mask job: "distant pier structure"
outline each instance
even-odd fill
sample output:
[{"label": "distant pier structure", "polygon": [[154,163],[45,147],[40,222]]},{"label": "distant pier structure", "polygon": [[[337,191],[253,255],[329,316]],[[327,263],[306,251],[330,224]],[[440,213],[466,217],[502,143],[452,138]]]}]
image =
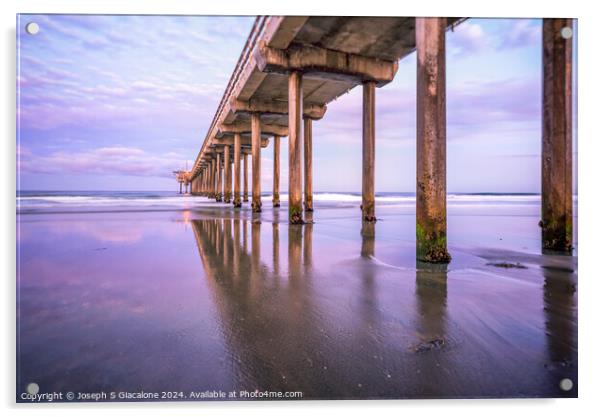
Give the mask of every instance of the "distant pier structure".
[{"label": "distant pier structure", "polygon": [[[363,222],[375,222],[375,146],[378,135],[375,124],[376,89],[392,81],[397,73],[398,61],[415,51],[417,55],[416,210],[416,254],[418,260],[444,264],[451,259],[447,246],[446,179],[446,65],[445,42],[446,31],[463,22],[466,18],[414,17],[353,17],[261,16],[256,19],[191,170],[177,173],[177,181],[192,193],[228,203],[237,208],[248,202],[248,155],[251,159],[251,209],[261,213],[261,149],[267,147],[270,139],[274,138],[273,207],[280,207],[280,139],[288,138],[288,208],[290,224],[303,224],[304,211],[313,211],[312,184],[312,124],[324,116],[328,103],[359,85],[363,89],[361,146],[362,150],[362,195],[361,214]],[[541,221],[543,249],[572,253],[572,18],[543,19],[542,50],[542,196]]]},{"label": "distant pier structure", "polygon": [[[183,185],[184,187],[184,194],[188,194],[189,192],[188,187],[192,184],[191,177],[191,172],[182,170],[177,170],[179,171],[173,171],[174,176],[175,174],[176,180],[179,184],[179,194],[183,194]],[[194,192],[191,186],[191,188],[190,192]]]}]

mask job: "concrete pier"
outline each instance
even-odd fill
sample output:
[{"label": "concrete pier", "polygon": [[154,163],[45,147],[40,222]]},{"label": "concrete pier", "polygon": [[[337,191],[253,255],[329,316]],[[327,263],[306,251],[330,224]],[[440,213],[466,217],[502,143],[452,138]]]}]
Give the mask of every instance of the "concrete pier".
[{"label": "concrete pier", "polygon": [[302,104],[303,100],[302,95],[302,76],[300,72],[296,71],[291,71],[288,77],[289,126],[289,222],[293,224],[303,224],[301,193],[301,142],[302,138],[301,133]]},{"label": "concrete pier", "polygon": [[248,202],[248,194],[249,196],[248,189],[248,154],[244,152],[243,157],[243,202]]},{"label": "concrete pier", "polygon": [[216,178],[217,176],[216,185],[216,189],[217,189],[215,198],[217,203],[222,201],[222,173],[221,158],[221,154],[217,152],[216,159]]},{"label": "concrete pier", "polygon": [[233,206],[236,208],[241,207],[240,178],[240,170],[241,148],[241,136],[238,132],[234,136],[234,187]]},{"label": "concrete pier", "polygon": [[376,222],[375,211],[375,82],[368,81],[363,84],[363,102],[362,135],[362,203],[361,208],[363,221],[372,222]]},{"label": "concrete pier", "polygon": [[306,116],[304,119],[304,127],[303,131],[304,139],[304,209],[309,212],[313,211],[313,179],[312,156],[312,120]]},{"label": "concrete pier", "polygon": [[280,207],[280,148],[280,144],[281,140],[279,136],[274,136],[273,143],[273,201],[273,207]]},{"label": "concrete pier", "polygon": [[572,36],[565,36],[572,32],[572,19],[543,19],[543,50],[542,139],[542,206],[541,210],[542,246],[544,250],[567,252],[572,250],[573,235],[572,214],[573,196],[572,158]]},{"label": "concrete pier", "polygon": [[446,109],[445,86],[445,31],[447,23],[445,18],[416,18],[417,80],[417,173],[416,200],[416,251],[418,260],[435,263],[448,263],[451,259],[447,250],[446,227]]},{"label": "concrete pier", "polygon": [[[182,190],[192,181],[192,192],[214,197],[221,202],[223,188],[227,201],[231,200],[232,162],[234,160],[234,207],[240,206],[240,156],[243,158],[243,202],[248,201],[249,188],[247,152],[252,154],[252,210],[261,212],[261,147],[267,147],[272,137],[274,146],[273,207],[280,207],[280,146],[282,137],[289,136],[288,162],[289,222],[296,225],[311,221],[313,206],[313,121],[323,117],[330,103],[358,86],[363,88],[362,117],[362,193],[361,209],[362,225],[375,222],[376,88],[390,83],[395,77],[399,61],[415,51],[417,56],[416,225],[416,257],[420,262],[446,263],[451,260],[447,247],[446,190],[446,104],[445,31],[463,22],[464,18],[260,16],[256,21],[216,112],[191,172],[175,171]],[[572,248],[572,43],[570,19],[543,19],[542,169],[542,197],[541,220],[543,250],[570,252]]]},{"label": "concrete pier", "polygon": [[261,212],[261,157],[260,153],[261,145],[261,134],[260,115],[254,112],[251,116],[251,129],[252,151],[252,212]]},{"label": "concrete pier", "polygon": [[224,149],[224,203],[231,203],[232,193],[231,189],[232,185],[232,181],[231,174],[232,173],[230,156],[230,146],[225,144]]}]

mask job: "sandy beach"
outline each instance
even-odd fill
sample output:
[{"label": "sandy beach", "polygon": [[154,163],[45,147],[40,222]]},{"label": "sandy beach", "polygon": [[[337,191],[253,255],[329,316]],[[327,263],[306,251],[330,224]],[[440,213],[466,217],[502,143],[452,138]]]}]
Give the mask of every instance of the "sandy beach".
[{"label": "sandy beach", "polygon": [[[539,196],[517,197],[471,196],[448,200],[448,242],[453,261],[447,266],[415,264],[415,217],[412,199],[377,202],[377,224],[362,226],[358,202],[317,196],[313,215],[304,226],[288,224],[286,203],[276,211],[265,197],[263,213],[254,215],[247,204],[239,210],[198,197],[168,197],[184,203],[147,205],[115,203],[21,205],[18,215],[17,390],[20,394],[30,382],[38,383],[41,392],[183,392],[188,401],[191,393],[217,390],[302,392],[302,399],[552,397],[577,397],[577,256],[547,255],[540,255]],[[558,383],[565,377],[575,382],[571,391],[562,391]]]}]

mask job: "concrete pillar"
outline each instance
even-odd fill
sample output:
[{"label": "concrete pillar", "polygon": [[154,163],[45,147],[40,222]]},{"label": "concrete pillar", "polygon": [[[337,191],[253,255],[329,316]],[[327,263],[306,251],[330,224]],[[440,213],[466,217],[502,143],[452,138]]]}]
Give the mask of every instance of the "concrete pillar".
[{"label": "concrete pillar", "polygon": [[251,115],[252,145],[252,208],[253,212],[261,212],[261,157],[260,153],[261,145],[261,135],[260,116],[257,112]]},{"label": "concrete pillar", "polygon": [[280,146],[281,138],[278,136],[274,136],[273,144],[274,148],[273,158],[274,158],[273,165],[273,207],[280,207],[280,191],[279,193],[280,185]]},{"label": "concrete pillar", "polygon": [[221,158],[221,154],[217,152],[216,165],[216,197],[215,195],[216,202],[221,202],[222,200],[222,179]]},{"label": "concrete pillar", "polygon": [[212,198],[214,198],[213,189],[213,182],[212,184],[213,176],[213,166],[212,161],[210,161],[207,168],[208,172],[207,193],[207,197]]},{"label": "concrete pillar", "polygon": [[572,193],[572,36],[568,36],[570,28],[572,34],[572,19],[543,19],[543,49],[542,142],[542,206],[541,210],[542,246],[544,250],[572,252]]},{"label": "concrete pillar", "polygon": [[231,189],[232,183],[231,172],[230,147],[229,145],[224,145],[224,180],[225,178],[224,185],[224,203],[231,203]]},{"label": "concrete pillar", "polygon": [[301,142],[302,138],[301,134],[302,103],[303,101],[302,94],[302,76],[300,72],[294,71],[289,74],[288,86],[289,120],[289,222],[293,224],[303,224],[301,193]]},{"label": "concrete pillar", "polygon": [[241,136],[238,132],[234,136],[234,191],[233,204],[235,208],[241,207],[240,184],[240,164],[241,140]]},{"label": "concrete pillar", "polygon": [[243,156],[243,202],[248,202],[248,157],[247,153],[244,153]]},{"label": "concrete pillar", "polygon": [[363,84],[363,116],[362,127],[363,131],[362,142],[362,216],[363,221],[372,222],[376,222],[375,211],[375,82],[368,81]]},{"label": "concrete pillar", "polygon": [[416,18],[417,78],[417,176],[416,199],[416,240],[417,260],[435,263],[446,263],[452,260],[447,250],[446,227],[446,109],[445,86],[445,40],[446,18]]},{"label": "concrete pillar", "polygon": [[313,211],[313,183],[312,160],[312,120],[308,118],[305,118],[303,131],[304,135],[304,205],[305,211]]},{"label": "concrete pillar", "polygon": [[211,198],[215,198],[215,160],[211,158],[211,161],[209,169],[209,184],[208,197]]}]

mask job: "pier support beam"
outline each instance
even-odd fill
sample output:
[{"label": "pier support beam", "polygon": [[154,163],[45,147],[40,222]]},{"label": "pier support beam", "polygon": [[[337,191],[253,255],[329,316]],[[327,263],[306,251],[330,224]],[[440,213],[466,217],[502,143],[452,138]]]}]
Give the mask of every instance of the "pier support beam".
[{"label": "pier support beam", "polygon": [[260,115],[254,112],[251,116],[251,121],[252,153],[252,212],[261,212],[261,159],[260,152],[261,146]]},{"label": "pier support beam", "polygon": [[362,220],[369,222],[376,222],[375,211],[375,83],[370,81],[363,84],[363,116],[362,127],[363,131],[362,142]]},{"label": "pier support beam", "polygon": [[233,207],[237,208],[241,207],[240,182],[240,163],[241,155],[240,157],[241,147],[241,135],[237,132],[234,136],[234,186]]},{"label": "pier support beam", "polygon": [[243,157],[243,202],[248,202],[248,154],[244,152]]},{"label": "pier support beam", "polygon": [[279,193],[280,185],[280,136],[274,136],[273,147],[274,147],[273,158],[273,203],[273,207],[280,207],[280,191]]},{"label": "pier support beam", "polygon": [[231,175],[232,169],[231,171],[230,150],[230,146],[225,144],[224,149],[224,203],[231,203],[231,194],[232,180]]},{"label": "pier support beam", "polygon": [[216,193],[215,197],[217,203],[222,201],[222,180],[221,159],[221,154],[217,152],[216,165]]},{"label": "pier support beam", "polygon": [[416,247],[418,260],[435,263],[448,263],[451,259],[447,249],[446,228],[446,149],[445,38],[446,18],[416,18],[417,78],[417,176],[416,199]]},{"label": "pier support beam", "polygon": [[209,190],[208,197],[211,198],[215,198],[215,159],[211,159],[210,169],[209,176]]},{"label": "pier support beam", "polygon": [[301,194],[301,143],[302,138],[301,134],[302,102],[302,76],[300,72],[294,71],[289,73],[288,88],[289,118],[289,222],[293,224],[299,224],[303,223]]},{"label": "pier support beam", "polygon": [[182,194],[182,182],[179,182],[179,194]]},{"label": "pier support beam", "polygon": [[543,19],[543,54],[542,137],[542,206],[541,210],[542,246],[544,250],[571,252],[572,248],[572,102],[572,35],[572,19]]},{"label": "pier support beam", "polygon": [[304,126],[303,130],[304,138],[304,209],[309,212],[313,211],[313,186],[312,149],[312,120],[309,118],[304,118]]}]

